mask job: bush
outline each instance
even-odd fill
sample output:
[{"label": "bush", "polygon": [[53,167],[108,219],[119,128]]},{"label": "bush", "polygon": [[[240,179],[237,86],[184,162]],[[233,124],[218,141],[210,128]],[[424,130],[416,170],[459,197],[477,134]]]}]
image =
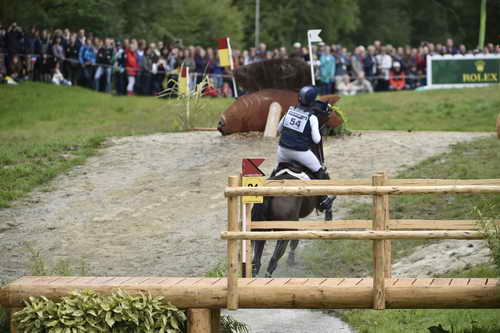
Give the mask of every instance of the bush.
[{"label": "bush", "polygon": [[102,296],[92,291],[87,291],[72,292],[70,296],[63,297],[60,301],[55,302],[44,297],[30,297],[24,309],[14,314],[15,323],[19,330],[36,333],[66,333],[87,332],[91,333],[104,332],[151,332],[170,333],[183,332],[186,321],[185,313],[170,304],[162,304],[162,297],[154,297],[142,294],[137,296],[132,296],[121,290],[114,292],[108,296]]},{"label": "bush", "polygon": [[496,222],[496,220],[500,220],[500,215],[496,209],[496,204],[489,204],[486,208],[482,210],[477,207],[474,209],[479,218],[478,222],[480,229],[483,233],[487,242],[488,246],[491,251],[491,258],[497,269],[500,273],[500,226]]}]

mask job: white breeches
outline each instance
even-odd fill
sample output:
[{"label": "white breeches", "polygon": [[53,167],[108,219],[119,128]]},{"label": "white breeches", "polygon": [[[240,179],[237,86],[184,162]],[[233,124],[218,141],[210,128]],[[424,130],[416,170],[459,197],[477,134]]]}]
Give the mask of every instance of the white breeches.
[{"label": "white breeches", "polygon": [[283,162],[291,162],[295,161],[300,163],[308,168],[314,172],[318,172],[322,166],[321,165],[318,159],[311,150],[305,151],[300,151],[292,150],[278,145],[277,155],[278,163]]}]

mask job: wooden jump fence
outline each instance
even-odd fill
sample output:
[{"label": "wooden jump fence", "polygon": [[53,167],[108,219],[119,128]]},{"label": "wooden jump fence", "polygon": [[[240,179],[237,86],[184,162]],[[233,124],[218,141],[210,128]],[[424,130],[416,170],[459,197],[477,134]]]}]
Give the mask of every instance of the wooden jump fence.
[{"label": "wooden jump fence", "polygon": [[[228,281],[227,308],[236,310],[239,305],[239,289],[238,282],[242,258],[244,258],[243,268],[244,276],[251,279],[252,269],[252,248],[249,240],[281,240],[330,239],[373,240],[373,279],[364,280],[365,285],[372,283],[372,301],[371,306],[375,309],[385,309],[389,303],[390,308],[400,304],[394,286],[405,278],[392,279],[391,239],[481,239],[485,236],[477,230],[477,220],[390,220],[389,195],[421,194],[500,193],[500,179],[467,180],[417,179],[389,179],[385,173],[378,173],[369,180],[358,179],[348,180],[267,180],[262,187],[241,187],[240,177],[236,176],[229,177],[225,192],[228,202],[228,232],[222,232],[221,237],[228,241]],[[299,221],[251,221],[251,204],[241,204],[241,196],[313,196],[326,195],[369,195],[373,196],[372,220],[348,220],[315,222]],[[469,304],[472,308],[485,306],[500,307],[500,280],[488,279],[490,288],[494,284],[495,291],[484,287],[479,298],[477,290],[469,290],[458,296],[459,289],[464,287],[464,281],[460,281],[461,287],[457,284],[459,279],[433,279],[437,285],[450,287],[438,289],[431,288],[433,281],[416,297],[417,288],[425,279],[413,279],[405,291],[414,296],[404,307],[428,307],[431,298],[435,307],[454,307],[462,302],[457,297],[466,297],[469,292],[476,296],[472,297],[475,301]],[[243,246],[244,251],[240,257],[239,241],[246,241]],[[257,231],[261,229],[271,230],[292,229],[298,231]],[[364,303],[354,292],[350,298],[358,298],[359,304]],[[354,229],[366,229],[362,231],[351,231]],[[487,295],[492,291],[493,298]],[[466,287],[471,283],[469,278]]]},{"label": "wooden jump fence", "polygon": [[[265,181],[261,188],[242,188],[240,177],[229,177],[228,186],[225,191],[228,203],[228,230],[220,235],[228,244],[228,278],[176,277],[95,277],[27,276],[12,282],[0,289],[0,305],[13,312],[22,307],[24,300],[31,296],[44,296],[50,299],[57,299],[75,290],[91,289],[101,294],[110,294],[113,290],[122,289],[131,293],[149,293],[153,296],[161,296],[180,308],[188,309],[188,333],[219,332],[220,308],[376,308],[500,308],[500,279],[448,278],[393,278],[391,271],[391,239],[483,239],[474,220],[396,220],[390,218],[389,195],[432,193],[500,193],[500,179],[484,180],[427,180],[389,179],[383,174],[376,174],[371,180],[285,181]],[[374,278],[252,278],[250,239],[354,239],[373,240]],[[315,222],[301,221],[251,221],[251,204],[241,204],[241,196],[248,195],[303,196],[321,194],[352,195],[371,195],[373,199],[373,220],[347,220]],[[293,229],[298,231],[280,231],[262,232],[261,229]],[[242,260],[245,264],[242,270]]]}]

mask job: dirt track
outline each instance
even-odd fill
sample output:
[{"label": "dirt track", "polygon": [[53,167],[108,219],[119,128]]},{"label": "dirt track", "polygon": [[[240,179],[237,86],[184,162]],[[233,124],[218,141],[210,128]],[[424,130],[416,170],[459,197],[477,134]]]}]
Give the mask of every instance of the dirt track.
[{"label": "dirt track", "polygon": [[[265,140],[255,135],[222,137],[216,132],[194,132],[166,134],[110,139],[105,149],[86,163],[59,177],[50,184],[51,192],[36,191],[26,199],[15,204],[13,208],[0,210],[0,280],[6,282],[29,272],[26,262],[28,258],[22,244],[27,241],[51,261],[83,258],[90,266],[90,273],[97,275],[129,275],[192,276],[204,274],[225,256],[226,243],[219,239],[219,232],[226,228],[226,208],[223,191],[228,175],[239,174],[242,157],[265,157],[264,170],[269,173],[275,163],[275,140]],[[338,178],[361,178],[371,176],[374,172],[385,170],[392,174],[403,165],[413,164],[436,153],[447,151],[450,144],[492,134],[440,132],[385,132],[367,131],[342,139],[331,139],[326,144],[325,150],[331,174]],[[348,198],[344,198],[337,203],[339,217]]]}]

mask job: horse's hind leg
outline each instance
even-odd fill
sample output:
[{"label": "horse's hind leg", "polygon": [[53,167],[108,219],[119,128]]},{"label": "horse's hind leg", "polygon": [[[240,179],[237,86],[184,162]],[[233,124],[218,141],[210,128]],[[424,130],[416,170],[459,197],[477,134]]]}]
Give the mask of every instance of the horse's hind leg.
[{"label": "horse's hind leg", "polygon": [[272,257],[269,263],[268,269],[266,275],[266,277],[271,277],[273,272],[277,267],[278,262],[285,252],[289,241],[287,240],[278,240]]},{"label": "horse's hind leg", "polygon": [[257,276],[260,270],[261,264],[261,259],[264,248],[266,241],[264,240],[255,240],[257,241],[252,241],[253,245],[254,251],[252,266],[252,276],[255,277]]},{"label": "horse's hind leg", "polygon": [[295,251],[298,245],[299,241],[300,240],[292,240],[290,243],[290,249],[287,260],[287,264],[290,266],[294,266],[296,264],[295,257]]}]

